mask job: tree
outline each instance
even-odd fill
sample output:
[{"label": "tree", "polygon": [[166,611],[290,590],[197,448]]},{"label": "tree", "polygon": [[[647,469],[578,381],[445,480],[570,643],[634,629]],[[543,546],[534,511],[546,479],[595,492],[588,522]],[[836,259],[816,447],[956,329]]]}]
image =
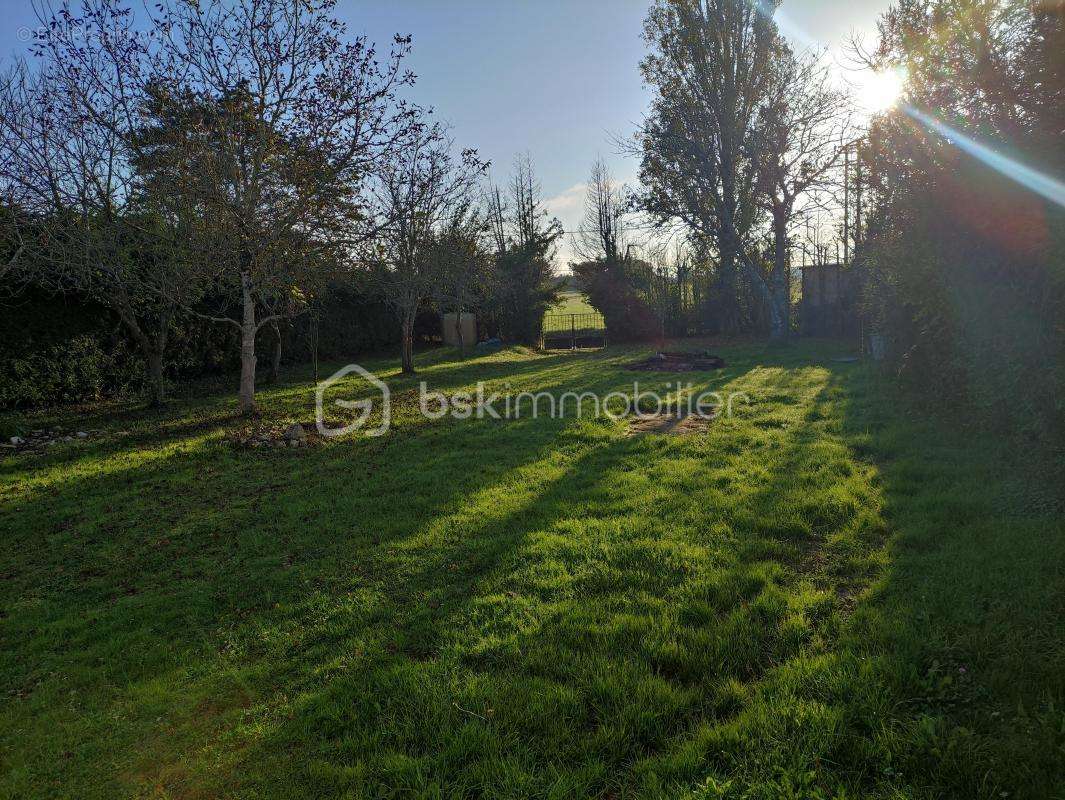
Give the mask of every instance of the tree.
[{"label": "tree", "polygon": [[[113,197],[125,201],[145,189],[151,209],[161,215],[171,243],[179,240],[191,275],[179,285],[228,299],[227,308],[217,313],[195,312],[241,331],[240,405],[245,414],[255,411],[256,331],[305,308],[308,293],[323,282],[323,267],[342,262],[345,254],[375,233],[360,190],[366,177],[412,125],[412,110],[396,100],[396,90],[414,79],[400,68],[411,39],[398,36],[385,58],[363,37],[346,42],[346,27],[334,16],[335,0],[160,1],[140,24],[115,0],[85,0],[76,14],[65,1],[44,23],[36,47],[48,100],[60,98],[70,106],[62,153],[79,154],[86,140],[99,151],[89,171],[74,157],[65,157],[58,180],[72,200],[79,200],[79,181],[106,211]],[[173,285],[156,287],[165,299],[191,309],[194,304],[173,295]],[[117,190],[104,193],[95,188],[102,176],[121,184]],[[50,148],[39,161],[47,162],[54,149]]]},{"label": "tree", "polygon": [[1060,441],[1065,425],[1065,407],[1057,400],[1065,389],[1065,257],[1065,208],[1044,188],[1065,171],[1065,66],[1061,9],[1014,0],[904,1],[893,7],[880,21],[881,40],[870,66],[907,74],[905,93],[897,109],[874,118],[862,156],[870,193],[861,260],[862,302],[866,322],[886,344],[886,353],[899,375],[942,402],[962,404],[997,425],[1028,431],[1033,441]]},{"label": "tree", "polygon": [[173,144],[168,166],[171,209],[178,214],[194,209],[188,224],[201,266],[222,295],[239,297],[240,315],[218,318],[241,329],[241,407],[246,413],[254,410],[256,359],[255,340],[258,329],[306,309],[307,298],[329,278],[328,267],[343,262],[345,256],[377,232],[361,191],[366,179],[415,125],[413,111],[395,100],[395,90],[413,79],[400,68],[409,47],[409,37],[397,37],[388,56],[382,59],[364,37],[344,42],[345,26],[335,18],[333,0],[253,0],[233,5],[219,1],[168,5],[154,23],[165,44],[152,54],[153,73],[168,78],[168,94],[185,113],[184,135]]},{"label": "tree", "polygon": [[493,189],[489,205],[490,226],[496,246],[496,259],[499,291],[496,300],[502,331],[508,338],[528,344],[538,343],[544,312],[559,299],[552,265],[558,240],[563,236],[561,221],[549,218],[543,203],[541,188],[535,177],[531,159],[527,155],[517,158],[510,184],[510,205],[503,202],[501,189]]},{"label": "tree", "polygon": [[771,339],[786,339],[790,330],[790,231],[798,211],[796,204],[831,182],[834,171],[853,139],[847,97],[844,91],[834,86],[827,66],[816,53],[794,56],[786,46],[776,48],[774,83],[761,107],[753,135],[757,157],[757,196],[762,208],[770,214],[773,234],[773,267],[769,279]]},{"label": "tree", "polygon": [[461,316],[469,310],[484,309],[496,285],[495,262],[485,242],[487,227],[487,214],[472,208],[460,207],[435,238],[432,258],[438,274],[433,295],[435,301],[442,312],[453,311],[456,317],[456,331],[461,355],[465,359],[466,349]]},{"label": "tree", "polygon": [[[130,132],[108,89],[48,53],[41,44],[44,55],[36,69],[20,62],[0,82],[0,185],[5,206],[12,211],[7,221],[20,245],[8,267],[8,279],[33,283],[51,292],[78,292],[114,312],[143,356],[148,369],[152,404],[163,402],[165,389],[163,366],[170,327],[180,304],[193,299],[194,288],[187,278],[186,263],[164,220],[146,210],[133,167]],[[89,43],[83,57],[84,68],[99,77],[106,71],[104,56],[93,52]],[[92,19],[102,24],[121,24],[101,10]],[[51,28],[49,35],[59,42],[73,31]],[[65,51],[67,44],[56,44],[57,51]]]},{"label": "tree", "polygon": [[661,337],[662,321],[652,304],[654,271],[651,265],[639,259],[624,258],[610,261],[602,260],[578,262],[570,266],[585,288],[590,304],[602,314],[612,341],[622,342],[633,341],[645,341]]},{"label": "tree", "polygon": [[647,301],[651,272],[651,265],[628,258],[624,219],[626,205],[622,189],[616,185],[606,164],[599,158],[593,165],[587,187],[584,218],[575,245],[576,252],[584,260],[571,265],[573,272],[581,281],[592,305],[602,313],[611,337],[617,341],[639,341],[659,335],[661,328]]},{"label": "tree", "polygon": [[371,261],[381,292],[399,315],[402,328],[402,372],[413,375],[413,335],[415,319],[420,306],[441,286],[441,270],[436,261],[439,241],[449,227],[463,224],[462,220],[469,215],[476,187],[486,168],[473,149],[465,149],[456,157],[450,137],[438,126],[424,126],[380,168],[372,190],[381,219],[378,236],[372,247]]},{"label": "tree", "polygon": [[587,185],[584,220],[575,243],[576,254],[587,261],[599,260],[610,263],[621,261],[626,242],[624,223],[626,204],[622,188],[616,185],[608,167],[602,159],[597,159],[593,165]]},{"label": "tree", "polygon": [[754,235],[760,212],[757,195],[759,114],[774,83],[773,59],[783,46],[770,15],[776,3],[753,3],[746,0],[656,0],[645,21],[644,36],[651,50],[641,64],[642,76],[655,93],[650,112],[636,138],[641,161],[640,178],[645,190],[637,197],[639,208],[662,223],[680,219],[704,240],[713,242],[717,259],[715,322],[719,328],[732,333],[743,325],[739,295],[738,266],[763,303],[771,302],[769,289],[753,257]]}]

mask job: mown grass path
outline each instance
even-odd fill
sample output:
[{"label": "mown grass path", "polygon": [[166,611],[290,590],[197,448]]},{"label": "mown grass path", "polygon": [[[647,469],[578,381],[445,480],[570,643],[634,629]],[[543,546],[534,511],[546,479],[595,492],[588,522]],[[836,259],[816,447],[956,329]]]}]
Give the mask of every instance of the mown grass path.
[{"label": "mown grass path", "polygon": [[[485,380],[489,391],[628,391],[633,381],[666,394],[677,379],[751,398],[698,437],[627,437],[625,424],[604,419],[423,420],[417,412],[416,382],[398,377],[393,362],[374,363],[394,388],[395,427],[382,439],[351,438],[300,450],[237,450],[224,437],[236,424],[229,395],[205,393],[174,402],[162,413],[107,407],[81,425],[109,430],[99,439],[56,446],[45,456],[0,460],[0,682],[0,797],[827,797],[1062,797],[1065,768],[1065,527],[1055,481],[1017,453],[908,410],[866,365],[836,362],[837,345],[805,342],[782,350],[739,344],[720,348],[729,365],[722,373],[695,377],[626,373],[635,351],[544,355],[517,349],[458,363],[442,352],[423,358],[421,381],[449,393]],[[314,398],[303,373],[262,395],[267,418],[310,420]]]}]

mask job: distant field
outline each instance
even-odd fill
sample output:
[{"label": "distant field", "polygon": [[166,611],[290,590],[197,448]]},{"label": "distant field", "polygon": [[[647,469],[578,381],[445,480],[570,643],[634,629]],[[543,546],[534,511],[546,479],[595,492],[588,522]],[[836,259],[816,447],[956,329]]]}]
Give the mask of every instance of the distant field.
[{"label": "distant field", "polygon": [[562,293],[559,303],[549,309],[548,314],[574,314],[595,313],[596,310],[589,304],[582,293],[577,291],[568,291]]}]

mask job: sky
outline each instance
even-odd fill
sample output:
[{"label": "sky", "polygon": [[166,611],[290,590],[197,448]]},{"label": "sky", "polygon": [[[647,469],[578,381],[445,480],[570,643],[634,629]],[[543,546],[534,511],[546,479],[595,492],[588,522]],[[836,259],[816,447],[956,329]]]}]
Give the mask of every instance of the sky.
[{"label": "sky", "polygon": [[[493,179],[504,182],[516,155],[527,152],[531,155],[550,212],[560,218],[568,232],[579,227],[583,209],[584,183],[595,158],[603,157],[620,183],[634,183],[637,165],[632,158],[617,154],[616,138],[631,136],[647,107],[649,96],[637,69],[646,49],[640,34],[650,0],[339,0],[339,12],[353,34],[364,34],[385,46],[396,32],[414,36],[409,65],[419,77],[409,96],[417,102],[433,107],[437,116],[451,123],[457,146],[477,148],[482,157],[491,160]],[[782,30],[798,49],[816,46],[837,54],[850,35],[857,33],[870,43],[876,42],[876,18],[888,8],[891,0],[784,0],[777,14]],[[25,53],[30,30],[37,24],[32,0],[0,0],[0,56],[6,58]],[[561,266],[571,257],[571,236],[566,237],[558,258]]]}]

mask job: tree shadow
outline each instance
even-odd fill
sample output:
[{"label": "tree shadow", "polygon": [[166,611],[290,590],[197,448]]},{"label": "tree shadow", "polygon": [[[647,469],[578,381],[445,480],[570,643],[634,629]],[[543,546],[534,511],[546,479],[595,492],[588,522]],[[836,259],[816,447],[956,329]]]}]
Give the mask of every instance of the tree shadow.
[{"label": "tree shadow", "polygon": [[[712,776],[784,791],[776,766],[814,773],[819,788],[907,793],[926,777],[942,796],[981,796],[1022,786],[1049,787],[1054,713],[1039,703],[1062,695],[1054,655],[1065,651],[1054,614],[1056,543],[1035,535],[1061,519],[996,508],[1001,481],[974,498],[972,484],[993,459],[971,440],[901,413],[864,365],[839,364],[819,343],[778,352],[752,343],[731,353],[724,373],[700,376],[695,387],[745,391],[753,398],[736,420],[719,419],[705,436],[626,438],[621,425],[589,420],[424,420],[402,413],[394,436],[295,451],[165,450],[152,460],[116,460],[110,471],[82,469],[32,490],[32,504],[0,512],[11,533],[5,558],[3,640],[36,644],[3,649],[4,689],[26,700],[22,731],[47,724],[110,744],[117,792],[134,785],[295,795],[379,791],[572,796],[679,793]],[[637,349],[430,368],[399,390],[407,393],[423,378],[436,390],[455,391],[481,379],[542,391],[611,391],[632,385],[658,390],[684,376],[629,374],[621,368]],[[1026,754],[1015,736],[996,750],[949,731],[960,726],[990,737],[998,724],[963,709],[992,689],[1032,707],[1040,748]],[[39,762],[62,764],[63,737],[37,736]],[[162,431],[159,440],[174,447],[203,432],[193,424],[185,435]],[[66,710],[62,697],[73,688],[85,698],[80,711]],[[294,399],[284,409],[307,408],[301,389],[281,386]],[[1014,539],[996,541],[994,526],[1006,521]],[[958,681],[959,665],[988,675]],[[114,733],[108,723],[120,709],[126,723]],[[1042,632],[1024,641],[1019,625]],[[975,781],[988,765],[996,780]],[[191,774],[181,764],[210,764]]]},{"label": "tree shadow", "polygon": [[[742,498],[757,514],[741,514],[725,500],[729,490],[692,499],[690,483],[667,464],[708,467],[720,454],[712,433],[702,441],[623,438],[616,428],[540,481],[523,488],[522,501],[484,520],[448,519],[442,539],[427,537],[374,566],[378,574],[403,577],[385,593],[388,599],[378,621],[388,625],[384,646],[374,655],[318,678],[280,724],[248,754],[249,763],[261,764],[266,752],[298,752],[327,768],[337,790],[379,786],[415,792],[472,773],[501,792],[509,780],[531,792],[548,790],[533,775],[544,766],[570,775],[552,787],[572,796],[635,791],[642,766],[668,760],[690,746],[707,724],[724,724],[743,712],[748,700],[742,685],[757,686],[767,672],[807,655],[817,619],[832,602],[819,595],[789,609],[787,588],[811,577],[810,566],[793,557],[794,531],[757,526],[755,518],[778,516],[794,500],[789,475],[803,462],[798,453],[816,436],[805,413],[796,421],[795,444],[762,443],[771,485]],[[637,508],[627,481],[655,480],[663,479],[650,508]],[[712,529],[705,538],[677,537],[675,528],[702,516]],[[748,456],[739,446],[718,469],[723,475]],[[692,780],[699,770],[674,768],[674,780]],[[811,413],[827,388],[814,386],[809,392]],[[304,773],[295,785],[310,792],[314,779]],[[269,786],[281,777],[268,772],[256,778]],[[842,520],[821,520],[821,536]],[[747,433],[739,429],[725,444],[730,448]],[[607,509],[596,526],[584,518]],[[402,768],[381,754],[403,755]]]}]

